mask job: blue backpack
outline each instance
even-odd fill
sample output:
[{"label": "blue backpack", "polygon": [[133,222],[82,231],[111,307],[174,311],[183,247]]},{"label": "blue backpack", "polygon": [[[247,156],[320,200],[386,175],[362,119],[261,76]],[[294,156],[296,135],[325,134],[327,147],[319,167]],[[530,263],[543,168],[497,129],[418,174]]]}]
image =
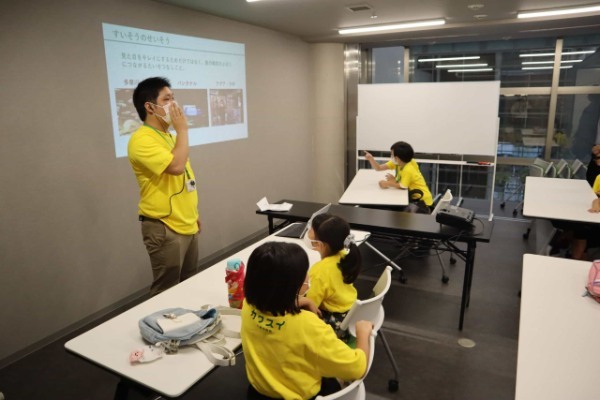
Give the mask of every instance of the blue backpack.
[{"label": "blue backpack", "polygon": [[[205,308],[196,311],[182,308],[168,308],[153,313],[140,320],[138,324],[143,339],[154,346],[161,347],[165,354],[172,354],[177,353],[180,346],[194,345],[206,354],[208,359],[216,365],[226,366],[235,365],[235,354],[224,346],[225,337],[240,338],[240,333],[224,329],[220,315],[235,315],[240,316],[240,310],[227,307],[211,308]],[[214,354],[222,355],[222,359],[216,358]]]}]

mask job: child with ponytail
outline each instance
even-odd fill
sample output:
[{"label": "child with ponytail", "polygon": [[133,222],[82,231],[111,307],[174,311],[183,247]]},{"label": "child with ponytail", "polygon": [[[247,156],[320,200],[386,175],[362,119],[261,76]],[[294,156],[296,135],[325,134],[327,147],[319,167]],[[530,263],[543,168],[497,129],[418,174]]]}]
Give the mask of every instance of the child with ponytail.
[{"label": "child with ponytail", "polygon": [[312,266],[308,273],[309,279],[309,287],[306,293],[306,299],[312,302],[320,312],[321,318],[327,323],[332,326],[340,339],[347,341],[348,337],[348,332],[338,327],[357,298],[357,291],[353,284],[361,271],[361,256],[350,230],[349,224],[342,218],[329,214],[320,214],[313,219],[312,225],[305,238],[308,247],[320,253],[322,259]]}]

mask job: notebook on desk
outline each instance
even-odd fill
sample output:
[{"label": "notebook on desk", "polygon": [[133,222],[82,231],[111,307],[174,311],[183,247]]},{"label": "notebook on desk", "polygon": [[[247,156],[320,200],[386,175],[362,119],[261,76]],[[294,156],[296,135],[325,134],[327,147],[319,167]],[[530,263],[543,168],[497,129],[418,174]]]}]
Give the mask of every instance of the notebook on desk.
[{"label": "notebook on desk", "polygon": [[310,228],[312,221],[316,216],[320,214],[327,213],[331,207],[331,203],[330,203],[313,213],[307,223],[296,223],[292,224],[276,234],[276,236],[282,237],[297,238],[303,238]]}]

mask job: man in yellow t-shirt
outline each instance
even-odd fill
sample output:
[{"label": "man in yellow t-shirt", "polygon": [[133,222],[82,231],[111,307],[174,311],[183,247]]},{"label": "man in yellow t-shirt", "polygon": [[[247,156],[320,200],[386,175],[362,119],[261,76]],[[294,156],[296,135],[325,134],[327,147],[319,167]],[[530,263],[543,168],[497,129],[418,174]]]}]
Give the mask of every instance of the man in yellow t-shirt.
[{"label": "man in yellow t-shirt", "polygon": [[[197,237],[201,228],[197,207],[198,198],[194,173],[189,162],[188,124],[181,109],[176,102],[168,80],[164,78],[154,77],[140,82],[133,93],[133,103],[144,125],[132,134],[128,146],[128,156],[140,189],[139,216],[144,244],[150,257],[153,275],[151,294],[155,295],[173,286],[195,274],[198,266],[198,246]],[[171,124],[178,135],[173,135],[168,132]]]},{"label": "man in yellow t-shirt", "polygon": [[412,196],[411,201],[422,200],[426,206],[431,207],[433,203],[433,198],[418,165],[414,159],[414,151],[411,145],[405,142],[400,141],[395,143],[391,146],[391,156],[392,160],[383,164],[378,164],[370,153],[365,151],[365,157],[370,163],[373,169],[380,171],[387,170],[395,170],[395,175],[387,174],[386,179],[379,182],[380,187],[385,188],[395,188],[407,190],[413,193],[419,193],[418,195],[414,194]]}]

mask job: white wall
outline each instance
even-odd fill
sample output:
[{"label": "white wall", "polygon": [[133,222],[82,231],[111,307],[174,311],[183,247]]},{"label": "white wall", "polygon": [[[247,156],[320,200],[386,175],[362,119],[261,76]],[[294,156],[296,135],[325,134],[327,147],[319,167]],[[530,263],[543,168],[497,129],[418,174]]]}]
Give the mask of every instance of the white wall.
[{"label": "white wall", "polygon": [[0,153],[0,274],[2,282],[0,293],[0,320],[4,329],[0,329],[0,364],[19,352],[85,318],[147,288],[151,279],[149,260],[142,243],[137,213],[138,189],[127,158],[115,159],[111,126],[101,22],[242,43],[246,44],[249,139],[194,147],[190,151],[191,162],[198,179],[203,232],[201,236],[201,259],[266,227],[266,218],[255,215],[255,202],[265,194],[271,201],[283,198],[313,200],[311,140],[314,126],[310,82],[313,67],[311,46],[291,36],[147,0],[89,2],[66,0],[32,0],[4,5],[0,14],[0,88],[0,119],[2,126]]}]

